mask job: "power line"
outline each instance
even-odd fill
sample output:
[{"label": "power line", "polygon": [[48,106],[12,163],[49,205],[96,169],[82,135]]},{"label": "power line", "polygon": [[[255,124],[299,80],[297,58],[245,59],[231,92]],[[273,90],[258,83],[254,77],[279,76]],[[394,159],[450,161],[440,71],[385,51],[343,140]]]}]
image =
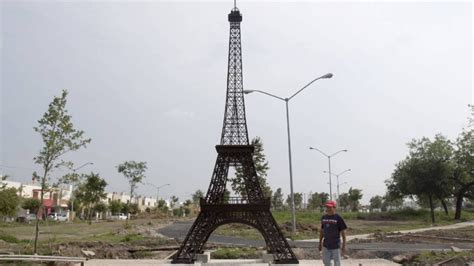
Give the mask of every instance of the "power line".
[{"label": "power line", "polygon": [[0,163],[0,167],[9,168],[18,169],[31,170],[35,170],[35,169],[23,167],[14,166],[2,165]]}]

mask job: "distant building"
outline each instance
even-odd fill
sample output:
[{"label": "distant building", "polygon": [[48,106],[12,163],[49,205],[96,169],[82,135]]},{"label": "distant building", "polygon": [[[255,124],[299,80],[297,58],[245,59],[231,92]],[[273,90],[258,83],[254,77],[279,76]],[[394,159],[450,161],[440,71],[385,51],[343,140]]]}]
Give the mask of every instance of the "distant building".
[{"label": "distant building", "polygon": [[[72,192],[72,186],[68,185],[63,185],[56,188],[50,188],[44,192],[43,203],[46,209],[46,214],[53,212],[65,212],[68,208],[68,204],[71,198]],[[29,198],[40,199],[41,187],[40,185],[32,184],[28,184],[12,181],[0,181],[1,183],[6,184],[6,187],[12,187],[17,189],[17,194],[24,198]],[[158,206],[156,198],[137,196],[132,198],[132,203],[137,203],[140,211],[142,212],[149,208],[154,208]],[[107,197],[102,201],[107,204],[114,200],[118,200],[127,205],[130,201],[130,195],[126,194],[123,192],[113,192],[111,193],[107,193]],[[165,201],[167,206],[170,206],[169,201]]]},{"label": "distant building", "polygon": [[[63,212],[67,212],[68,208],[68,203],[71,197],[72,190],[70,185],[65,185],[64,186],[54,187],[49,188],[44,191],[43,200],[43,204],[45,208],[45,215],[49,214],[53,212],[61,213]],[[25,184],[20,182],[10,181],[2,181],[2,183],[9,187],[17,189],[17,193],[20,197],[27,198],[32,198],[40,200],[41,194],[41,186],[33,184]],[[40,217],[42,216],[40,212]]]},{"label": "distant building", "polygon": [[[141,196],[136,196],[132,198],[132,203],[137,204],[140,211],[141,212],[145,211],[148,208],[154,208],[158,206],[158,202],[157,202],[156,198],[147,197]],[[107,204],[113,201],[117,200],[127,205],[130,201],[130,195],[126,194],[123,192],[117,193],[119,192],[113,192],[111,193],[107,193],[107,198],[103,201],[107,203]],[[166,203],[169,207],[169,203],[167,200]]]}]

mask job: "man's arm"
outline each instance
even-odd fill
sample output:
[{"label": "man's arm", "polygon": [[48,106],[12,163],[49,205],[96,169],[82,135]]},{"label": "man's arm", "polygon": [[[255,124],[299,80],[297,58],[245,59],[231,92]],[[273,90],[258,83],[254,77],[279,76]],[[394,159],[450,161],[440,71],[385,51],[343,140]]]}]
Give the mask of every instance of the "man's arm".
[{"label": "man's arm", "polygon": [[323,246],[323,237],[324,239],[323,229],[320,229],[319,242],[319,251],[321,251]]},{"label": "man's arm", "polygon": [[342,237],[342,251],[343,255],[345,254],[346,250],[346,236],[345,231],[346,231],[345,229],[340,232]]}]

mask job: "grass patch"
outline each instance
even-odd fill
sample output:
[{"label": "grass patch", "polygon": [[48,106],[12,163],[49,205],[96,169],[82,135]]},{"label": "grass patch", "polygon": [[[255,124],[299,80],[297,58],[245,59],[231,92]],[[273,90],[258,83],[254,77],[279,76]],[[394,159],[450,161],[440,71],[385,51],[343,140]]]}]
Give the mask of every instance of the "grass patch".
[{"label": "grass patch", "polygon": [[8,243],[18,243],[21,241],[19,240],[15,237],[15,236],[7,234],[3,232],[0,232],[0,240],[2,240]]},{"label": "grass patch", "polygon": [[143,240],[143,236],[137,234],[131,233],[133,234],[128,234],[121,239],[120,242],[133,242],[141,240]]},{"label": "grass patch", "polygon": [[133,253],[133,257],[136,259],[144,259],[153,257],[153,253],[150,251],[138,251]]},{"label": "grass patch", "polygon": [[423,252],[418,255],[414,257],[412,263],[418,263],[422,265],[432,265],[450,258],[457,257],[465,261],[465,262],[474,260],[474,251],[469,251],[455,252],[451,251],[441,252],[429,251]]},{"label": "grass patch", "polygon": [[261,251],[255,248],[244,247],[240,248],[241,247],[237,247],[235,248],[221,248],[211,253],[211,259],[256,259],[261,258]]},{"label": "grass patch", "polygon": [[263,240],[263,237],[259,231],[250,226],[243,224],[234,223],[230,224],[226,224],[219,227],[215,230],[213,234],[219,235],[230,236],[237,236],[242,238],[258,240],[259,239]]}]

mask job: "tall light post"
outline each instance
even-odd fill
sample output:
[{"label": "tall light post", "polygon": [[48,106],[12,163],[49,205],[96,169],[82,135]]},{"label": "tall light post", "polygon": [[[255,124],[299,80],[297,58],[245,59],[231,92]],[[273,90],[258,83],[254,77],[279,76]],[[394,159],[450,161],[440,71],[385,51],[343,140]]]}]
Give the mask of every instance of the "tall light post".
[{"label": "tall light post", "polygon": [[156,200],[157,205],[158,207],[159,196],[159,192],[160,188],[167,186],[171,185],[170,184],[166,184],[159,186],[157,186],[151,183],[145,183],[152,186],[157,189]]},{"label": "tall light post", "polygon": [[93,165],[93,163],[92,162],[88,162],[74,169],[72,169],[73,171],[73,178],[74,178],[71,183],[71,212],[74,212],[74,197],[75,199],[74,190],[74,186],[77,181],[78,181],[78,177],[77,176],[76,171],[88,165]]},{"label": "tall light post", "polygon": [[288,102],[303,90],[317,80],[322,79],[328,79],[333,77],[333,73],[328,73],[313,80],[300,89],[294,94],[287,98],[280,97],[270,93],[259,90],[244,90],[243,93],[248,94],[254,92],[258,92],[272,97],[281,100],[285,102],[286,108],[287,135],[288,139],[288,150],[289,164],[290,186],[290,193],[292,212],[292,232],[295,233],[296,231],[296,227],[295,206],[294,202],[293,181],[292,163],[291,148],[290,132],[289,111],[289,107]]},{"label": "tall light post", "polygon": [[348,150],[346,149],[340,150],[336,152],[329,155],[317,148],[313,147],[309,147],[310,150],[315,150],[319,152],[323,155],[327,157],[328,159],[329,168],[328,170],[329,178],[330,196],[330,200],[332,200],[332,186],[331,169],[331,157],[332,157],[341,152],[347,152]]},{"label": "tall light post", "polygon": [[[343,171],[338,174],[333,174],[336,176],[337,180],[337,199],[335,200],[339,201],[340,192],[339,191],[340,184],[339,181],[339,176],[340,176],[347,172],[351,171],[351,169],[347,169]],[[324,171],[322,172],[326,173],[329,171]],[[347,183],[346,181],[345,183]]]}]

